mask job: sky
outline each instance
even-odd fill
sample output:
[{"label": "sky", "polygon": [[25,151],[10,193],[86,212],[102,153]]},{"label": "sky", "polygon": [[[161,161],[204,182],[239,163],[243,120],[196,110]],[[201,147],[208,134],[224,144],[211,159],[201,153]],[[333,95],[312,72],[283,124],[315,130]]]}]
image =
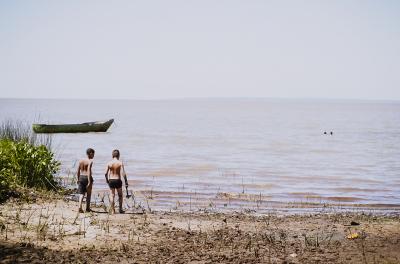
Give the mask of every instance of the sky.
[{"label": "sky", "polygon": [[224,0],[140,1],[82,1],[78,0],[54,1],[30,1],[0,0],[0,98],[162,99],[195,97],[314,98],[400,100],[400,1],[393,0],[368,1],[345,0],[291,1]]}]

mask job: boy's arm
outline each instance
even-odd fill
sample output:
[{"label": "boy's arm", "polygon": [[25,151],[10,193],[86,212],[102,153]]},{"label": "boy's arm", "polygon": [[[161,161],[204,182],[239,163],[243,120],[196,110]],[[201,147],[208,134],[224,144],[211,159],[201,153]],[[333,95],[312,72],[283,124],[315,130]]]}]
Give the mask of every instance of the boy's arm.
[{"label": "boy's arm", "polygon": [[79,182],[80,174],[80,169],[81,161],[79,161],[78,165],[77,174],[76,172],[77,178],[77,182]]},{"label": "boy's arm", "polygon": [[109,182],[108,178],[109,170],[109,166],[107,163],[107,170],[106,168],[105,178],[108,185]]},{"label": "boy's arm", "polygon": [[92,181],[92,166],[93,162],[90,162],[89,167],[88,183],[88,186],[91,185]]},{"label": "boy's arm", "polygon": [[125,170],[123,162],[122,165],[122,174],[124,178],[125,184],[125,186],[128,186],[127,176]]}]

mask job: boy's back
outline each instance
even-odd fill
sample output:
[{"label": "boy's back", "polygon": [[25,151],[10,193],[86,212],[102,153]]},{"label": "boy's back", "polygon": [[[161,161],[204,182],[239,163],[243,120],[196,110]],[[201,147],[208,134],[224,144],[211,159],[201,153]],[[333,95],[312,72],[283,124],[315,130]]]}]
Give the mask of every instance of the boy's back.
[{"label": "boy's back", "polygon": [[83,175],[87,175],[87,177],[90,173],[90,167],[93,161],[87,158],[86,158],[79,160],[79,166],[80,174]]},{"label": "boy's back", "polygon": [[121,179],[121,168],[123,168],[123,164],[122,161],[114,159],[108,163],[108,166],[110,175],[110,179]]}]

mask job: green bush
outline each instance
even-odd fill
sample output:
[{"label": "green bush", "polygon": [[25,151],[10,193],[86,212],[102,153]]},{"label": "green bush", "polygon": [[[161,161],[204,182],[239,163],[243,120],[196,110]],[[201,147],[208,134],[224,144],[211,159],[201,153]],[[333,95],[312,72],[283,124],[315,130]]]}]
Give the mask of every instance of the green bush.
[{"label": "green bush", "polygon": [[16,141],[9,139],[0,139],[0,200],[4,200],[10,192],[20,187],[34,188],[38,189],[47,190],[56,189],[58,185],[53,176],[59,170],[60,163],[54,159],[54,154],[43,145],[35,146],[26,140]]}]

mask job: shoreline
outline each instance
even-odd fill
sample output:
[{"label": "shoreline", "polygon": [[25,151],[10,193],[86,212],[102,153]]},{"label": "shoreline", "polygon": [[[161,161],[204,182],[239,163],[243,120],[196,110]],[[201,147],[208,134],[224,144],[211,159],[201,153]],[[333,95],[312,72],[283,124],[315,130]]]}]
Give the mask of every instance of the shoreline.
[{"label": "shoreline", "polygon": [[[288,202],[272,200],[267,197],[254,194],[228,193],[220,192],[215,195],[194,194],[193,192],[167,192],[152,190],[133,191],[129,190],[130,198],[126,198],[126,191],[123,189],[124,199],[124,207],[129,209],[139,205],[148,211],[169,212],[194,212],[235,213],[251,213],[256,215],[269,214],[273,213],[282,215],[324,213],[344,213],[348,212],[359,213],[400,215],[400,204],[381,204],[377,203],[363,204],[353,202],[313,201],[312,199],[303,201],[292,201]],[[92,193],[92,197],[91,201],[95,206],[108,205],[108,190],[97,190]],[[78,199],[76,194],[71,194],[67,198],[74,201]]]},{"label": "shoreline", "polygon": [[[376,209],[400,211],[400,204],[394,196],[384,199],[367,197],[364,195],[356,195],[351,191],[368,191],[378,192],[378,189],[340,188],[336,190],[342,190],[342,193],[328,193],[324,194],[310,191],[279,193],[269,192],[268,188],[257,191],[249,190],[249,184],[245,184],[240,189],[236,190],[221,189],[218,187],[209,188],[208,186],[198,189],[189,187],[184,184],[180,187],[174,188],[163,188],[157,185],[148,184],[142,179],[129,179],[130,184],[129,193],[136,194],[140,197],[147,197],[157,210],[168,210],[188,204],[184,209],[186,210],[191,206],[205,209],[210,204],[217,206],[217,210],[230,211],[245,209],[260,211],[263,213],[268,212],[269,208],[284,208],[284,209],[296,207],[303,208],[332,208],[336,210],[349,209]],[[106,193],[109,191],[103,178],[97,179],[95,179],[96,184],[93,194]],[[70,190],[74,190],[76,186],[72,177],[57,177],[61,185]],[[252,187],[256,186],[260,187],[264,185],[253,184]],[[124,196],[127,191],[123,188]]]},{"label": "shoreline", "polygon": [[[0,253],[0,263],[28,262],[37,263],[62,263],[75,262],[96,263],[100,261],[107,263],[118,261],[122,263],[284,263],[360,263],[399,263],[400,254],[397,250],[400,246],[400,214],[371,214],[363,212],[321,212],[302,214],[281,215],[272,211],[268,214],[258,214],[242,212],[182,211],[149,211],[139,206],[122,214],[108,215],[106,205],[93,205],[93,212],[77,214],[77,202],[63,197],[44,200],[40,198],[34,203],[26,203],[11,199],[0,206]],[[348,239],[347,236],[355,233],[359,236],[355,239]]]}]

